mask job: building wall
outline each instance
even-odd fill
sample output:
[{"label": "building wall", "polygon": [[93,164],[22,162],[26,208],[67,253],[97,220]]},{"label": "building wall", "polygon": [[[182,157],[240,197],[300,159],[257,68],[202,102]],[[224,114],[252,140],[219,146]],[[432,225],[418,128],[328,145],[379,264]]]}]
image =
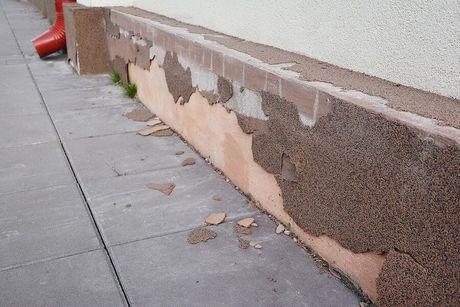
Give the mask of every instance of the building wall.
[{"label": "building wall", "polygon": [[86,5],[89,1],[94,5],[127,5],[130,1],[134,6],[189,23],[201,26],[244,39],[277,47],[304,55],[342,67],[417,88],[460,99],[460,2],[455,0],[409,1],[391,0],[387,1],[365,0],[342,1],[336,0],[288,0],[284,1],[268,0],[259,1],[237,0],[232,1],[222,0],[209,1],[201,0],[79,0]]},{"label": "building wall", "polygon": [[77,2],[83,5],[88,6],[132,6],[133,4],[133,0],[77,0]]}]

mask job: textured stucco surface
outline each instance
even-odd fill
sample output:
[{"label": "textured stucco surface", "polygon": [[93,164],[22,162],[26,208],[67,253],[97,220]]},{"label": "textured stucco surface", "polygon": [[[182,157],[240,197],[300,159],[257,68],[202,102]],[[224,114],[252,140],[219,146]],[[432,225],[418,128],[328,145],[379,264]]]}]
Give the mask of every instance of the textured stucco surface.
[{"label": "textured stucco surface", "polygon": [[453,97],[460,98],[460,38],[460,3],[456,1],[384,1],[372,0],[336,1],[290,0],[281,2],[272,0],[256,1],[237,0],[233,1],[219,0],[215,1],[191,0],[170,1],[166,0],[133,0],[134,6],[190,23],[206,27],[229,35],[299,53],[323,61],[402,84]]},{"label": "textured stucco surface", "polygon": [[[378,287],[383,306],[393,306],[391,297],[395,297],[407,306],[413,306],[414,298],[407,294],[417,292],[417,297],[426,303],[429,299],[437,304],[458,305],[458,287],[460,272],[455,264],[458,260],[458,207],[460,199],[460,152],[458,148],[449,146],[437,146],[432,140],[419,138],[415,132],[400,124],[390,122],[380,116],[372,114],[339,100],[333,100],[332,111],[312,128],[302,126],[295,106],[279,97],[262,92],[263,109],[269,118],[263,133],[255,133],[252,146],[255,161],[268,171],[275,174],[283,196],[284,208],[297,224],[309,233],[318,236],[324,234],[329,235],[354,252],[372,251],[383,254],[393,249],[407,253],[405,257],[391,257],[385,262]],[[418,277],[421,268],[426,278],[422,280]]]}]

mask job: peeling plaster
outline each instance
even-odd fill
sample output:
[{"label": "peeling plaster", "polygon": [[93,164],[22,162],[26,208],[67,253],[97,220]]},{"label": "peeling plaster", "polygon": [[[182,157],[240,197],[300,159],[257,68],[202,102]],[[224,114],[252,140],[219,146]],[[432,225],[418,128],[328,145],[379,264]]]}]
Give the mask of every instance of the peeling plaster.
[{"label": "peeling plaster", "polygon": [[241,86],[234,82],[233,83],[233,96],[225,103],[225,107],[238,113],[246,116],[263,120],[268,120],[268,118],[265,114],[262,109],[262,98],[259,93],[258,93],[246,88],[241,89]]}]

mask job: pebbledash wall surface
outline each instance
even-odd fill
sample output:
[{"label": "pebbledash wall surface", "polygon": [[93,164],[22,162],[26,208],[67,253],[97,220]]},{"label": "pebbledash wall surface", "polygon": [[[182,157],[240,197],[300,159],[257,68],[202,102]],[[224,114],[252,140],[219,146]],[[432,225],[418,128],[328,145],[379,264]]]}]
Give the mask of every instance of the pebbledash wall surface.
[{"label": "pebbledash wall surface", "polygon": [[[137,84],[139,100],[182,136],[262,207],[285,223],[290,223],[295,234],[336,268],[348,275],[376,302],[383,306],[456,306],[460,305],[460,127],[460,101],[351,71],[298,54],[255,43],[182,22],[194,14],[193,8],[184,3],[180,10],[188,12],[175,20],[133,7],[105,8],[65,5],[68,59],[81,74],[119,71],[124,81]],[[447,73],[444,77],[455,79],[455,74]],[[306,35],[304,42],[312,44]],[[94,0],[87,5],[98,5]]]},{"label": "pebbledash wall surface", "polygon": [[301,54],[345,68],[446,96],[460,98],[460,2],[455,0],[411,1],[391,0],[387,1],[371,0],[355,0],[351,1],[331,0],[322,1],[310,0],[267,0],[259,1],[237,0],[210,0],[78,0],[81,4],[89,6],[119,5],[126,6],[130,5],[185,22],[201,26],[236,37],[276,47]]}]

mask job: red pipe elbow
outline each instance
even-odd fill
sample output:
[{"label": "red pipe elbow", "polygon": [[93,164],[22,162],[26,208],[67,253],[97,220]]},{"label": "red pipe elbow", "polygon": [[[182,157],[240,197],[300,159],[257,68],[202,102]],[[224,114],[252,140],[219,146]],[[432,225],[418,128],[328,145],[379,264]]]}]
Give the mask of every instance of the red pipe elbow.
[{"label": "red pipe elbow", "polygon": [[66,46],[65,29],[64,22],[63,7],[63,3],[71,3],[77,0],[55,0],[56,15],[56,19],[54,23],[51,28],[39,36],[33,39],[32,42],[40,58],[46,57],[48,55],[60,50],[64,49]]}]

